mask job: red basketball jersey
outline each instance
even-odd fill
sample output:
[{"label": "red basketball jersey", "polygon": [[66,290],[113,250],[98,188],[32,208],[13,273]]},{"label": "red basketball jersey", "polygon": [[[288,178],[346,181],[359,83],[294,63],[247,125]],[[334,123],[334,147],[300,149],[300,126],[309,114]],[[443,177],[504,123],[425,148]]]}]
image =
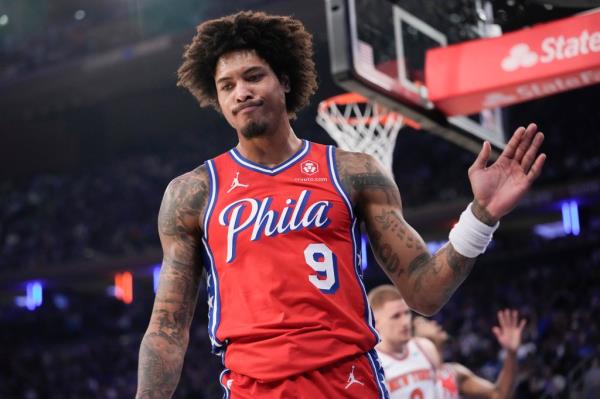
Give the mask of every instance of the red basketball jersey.
[{"label": "red basketball jersey", "polygon": [[371,350],[378,340],[361,277],[360,260],[360,245],[356,218],[348,195],[342,190],[335,166],[335,148],[304,141],[301,149],[288,160],[272,168],[250,162],[234,149],[206,162],[210,178],[210,195],[204,223],[204,245],[208,277],[209,313],[209,333],[215,352],[222,354],[225,367],[258,380],[273,381],[326,366],[344,358]]}]

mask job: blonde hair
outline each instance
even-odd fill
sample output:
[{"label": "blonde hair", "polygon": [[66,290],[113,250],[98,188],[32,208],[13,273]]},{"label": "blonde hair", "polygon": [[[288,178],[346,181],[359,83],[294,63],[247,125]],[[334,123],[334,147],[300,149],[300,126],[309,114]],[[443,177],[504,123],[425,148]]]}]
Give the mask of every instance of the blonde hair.
[{"label": "blonde hair", "polygon": [[381,285],[371,290],[368,295],[368,300],[372,309],[380,309],[386,302],[403,299],[403,298],[399,290],[393,285],[389,284],[384,284],[386,285]]}]

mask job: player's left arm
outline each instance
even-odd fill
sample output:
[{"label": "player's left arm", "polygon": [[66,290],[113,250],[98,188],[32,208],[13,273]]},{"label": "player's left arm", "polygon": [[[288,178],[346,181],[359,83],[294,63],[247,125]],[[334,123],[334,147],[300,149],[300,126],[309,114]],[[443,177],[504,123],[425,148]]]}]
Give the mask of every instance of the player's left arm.
[{"label": "player's left arm", "polygon": [[516,375],[516,357],[512,356],[507,356],[502,370],[495,384],[483,378],[478,376],[465,366],[460,364],[452,364],[451,366],[457,374],[458,390],[460,394],[469,397],[489,399],[506,399],[511,398],[514,391],[514,383]]},{"label": "player's left arm", "polygon": [[[426,315],[433,315],[448,301],[452,294],[469,274],[477,257],[468,257],[459,253],[450,242],[431,256],[422,238],[406,221],[403,216],[400,193],[391,175],[370,155],[337,151],[337,167],[344,187],[350,194],[366,226],[372,249],[377,260],[391,280],[399,289],[408,305],[417,312]],[[543,139],[543,133],[538,133],[536,124],[530,124],[528,128],[517,129],[499,158],[493,164],[486,166],[492,148],[485,142],[477,158],[468,171],[474,197],[471,213],[481,222],[492,227],[503,216],[513,209],[540,173],[545,159],[545,154],[537,155]]]},{"label": "player's left arm", "polygon": [[452,364],[453,369],[456,371],[458,379],[459,393],[466,396],[490,399],[507,399],[512,397],[514,392],[516,376],[518,371],[517,351],[521,344],[523,329],[526,323],[524,319],[519,321],[519,316],[516,310],[505,309],[498,312],[498,316],[499,326],[495,326],[492,330],[498,341],[501,346],[505,351],[506,356],[501,370],[495,384],[476,375],[470,370],[464,366],[459,364]]},{"label": "player's left arm", "polygon": [[495,384],[475,374],[469,369],[462,364],[454,363],[449,363],[448,366],[451,367],[456,374],[457,378],[458,390],[461,395],[472,397],[490,399],[496,390]]}]

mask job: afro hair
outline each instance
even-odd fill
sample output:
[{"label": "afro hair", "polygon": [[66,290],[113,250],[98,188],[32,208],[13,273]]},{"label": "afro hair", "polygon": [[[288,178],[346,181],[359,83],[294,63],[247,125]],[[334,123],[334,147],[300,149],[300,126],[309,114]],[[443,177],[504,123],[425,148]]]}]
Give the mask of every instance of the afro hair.
[{"label": "afro hair", "polygon": [[285,76],[289,80],[290,90],[286,95],[286,108],[290,118],[294,118],[297,112],[307,105],[317,88],[317,78],[313,56],[312,35],[306,31],[301,22],[288,16],[278,16],[268,15],[262,12],[243,11],[235,14],[207,21],[199,25],[191,43],[185,47],[182,64],[178,70],[178,86],[183,87],[190,91],[202,106],[212,106],[220,112],[214,78],[216,64],[222,55],[235,50],[254,50],[271,68],[280,80]]}]

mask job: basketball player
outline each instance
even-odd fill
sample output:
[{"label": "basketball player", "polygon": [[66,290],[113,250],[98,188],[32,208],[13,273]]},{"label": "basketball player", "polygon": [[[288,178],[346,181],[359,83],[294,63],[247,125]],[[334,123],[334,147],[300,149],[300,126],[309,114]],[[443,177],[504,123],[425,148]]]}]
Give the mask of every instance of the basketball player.
[{"label": "basketball player", "polygon": [[[499,326],[492,327],[492,331],[501,347],[505,350],[505,357],[501,371],[495,383],[493,383],[478,376],[462,364],[456,363],[443,363],[437,375],[439,392],[438,399],[458,399],[460,395],[489,399],[506,399],[512,397],[515,386],[515,381],[518,369],[517,356],[517,351],[521,344],[522,331],[526,323],[524,319],[519,322],[517,310],[503,310],[498,312],[498,318]],[[428,338],[434,343],[441,357],[444,346],[448,339],[448,335],[437,322],[420,317],[416,317],[414,321],[414,332],[415,336]]]},{"label": "basketball player", "polygon": [[391,285],[382,285],[373,289],[368,295],[368,299],[373,311],[381,341],[376,347],[385,375],[387,385],[391,399],[437,399],[437,372],[441,366],[441,358],[434,344],[428,338],[418,337],[413,337],[412,328],[412,312],[395,286]]},{"label": "basketball player", "polygon": [[450,234],[450,242],[432,257],[418,233],[403,219],[400,195],[392,178],[374,158],[366,154],[346,152],[300,139],[289,124],[317,90],[311,36],[296,19],[245,12],[201,23],[178,72],[179,85],[188,89],[202,105],[212,105],[234,129],[239,142],[235,148],[174,179],[167,187],[159,213],[158,228],[164,254],[160,281],[149,326],[140,346],[137,398],[170,398],[180,377],[202,273],[206,269],[209,304],[209,333],[215,352],[222,355],[225,368],[221,380],[228,398],[383,398],[387,396],[373,348],[378,340],[360,274],[357,234],[358,221],[364,221],[377,259],[413,309],[424,314],[436,313],[468,275],[478,255],[483,253],[501,217],[513,209],[541,171],[545,156],[537,153],[544,137],[534,124],[517,129],[500,158],[487,167],[490,145],[486,142],[469,172],[474,199]]}]

